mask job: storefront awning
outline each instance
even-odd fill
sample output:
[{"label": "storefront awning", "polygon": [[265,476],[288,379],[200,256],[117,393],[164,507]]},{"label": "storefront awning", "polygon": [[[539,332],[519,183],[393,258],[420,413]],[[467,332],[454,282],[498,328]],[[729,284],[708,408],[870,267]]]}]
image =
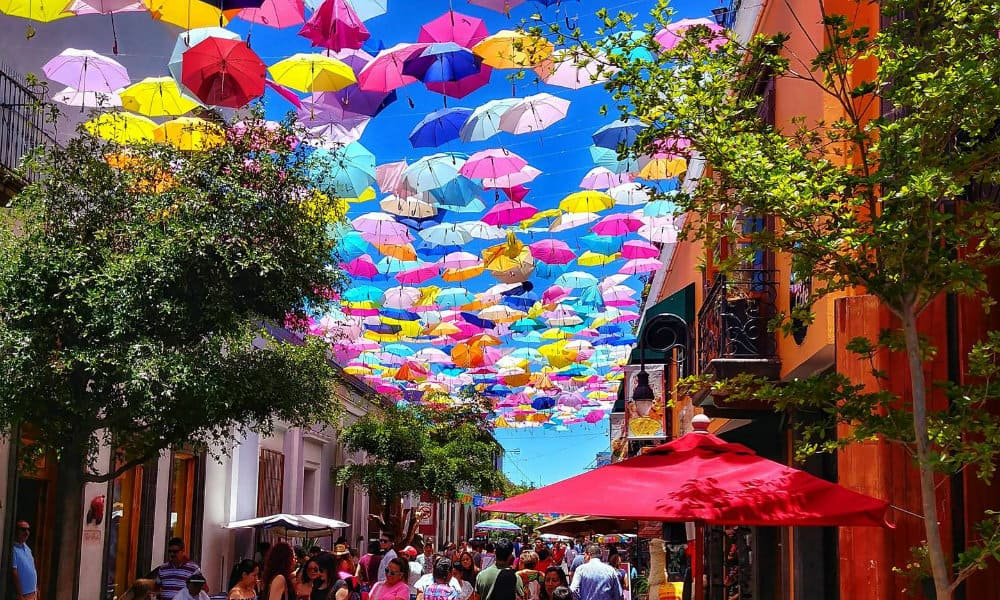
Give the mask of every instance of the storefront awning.
[{"label": "storefront awning", "polygon": [[[650,307],[644,314],[638,334],[638,339],[642,339],[647,325],[653,317],[663,314],[670,314],[678,317],[689,326],[693,323],[695,316],[695,284],[692,283]],[[666,361],[665,353],[649,349],[645,350],[645,361],[654,363]],[[640,362],[638,345],[630,354],[629,364],[636,364]]]}]

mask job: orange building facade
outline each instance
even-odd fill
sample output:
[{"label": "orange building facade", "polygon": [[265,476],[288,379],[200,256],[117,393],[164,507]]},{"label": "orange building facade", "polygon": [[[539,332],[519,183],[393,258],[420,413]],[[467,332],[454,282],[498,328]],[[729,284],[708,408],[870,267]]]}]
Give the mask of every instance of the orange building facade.
[{"label": "orange building facade", "polygon": [[[767,321],[807,296],[811,282],[793,279],[789,256],[760,254],[741,269],[722,274],[713,267],[713,258],[726,253],[725,247],[706,248],[701,242],[681,241],[662,250],[664,269],[651,280],[639,337],[655,315],[671,312],[687,325],[686,344],[662,356],[646,351],[645,362],[666,362],[666,394],[674,400],[666,435],[677,436],[689,431],[691,416],[702,412],[713,418],[712,431],[730,441],[746,444],[763,456],[793,465],[794,416],[777,413],[771,406],[730,402],[707,395],[683,398],[671,384],[681,375],[711,374],[720,379],[748,372],[781,381],[838,371],[859,383],[872,383],[871,365],[846,350],[847,341],[860,335],[875,339],[880,330],[894,325],[888,311],[862,289],[828,296],[814,304],[815,320],[787,336],[767,330]],[[911,561],[910,549],[924,540],[918,476],[912,459],[902,448],[880,440],[850,447],[835,456],[817,457],[795,467],[892,503],[894,528],[705,528],[706,599],[871,600],[901,600],[926,597],[894,569]],[[847,0],[803,0],[748,2],[733,1],[727,24],[739,38],[783,32],[792,35],[785,49],[794,69],[808,69],[811,58],[825,45],[820,12],[849,15],[856,24],[878,29],[880,16],[877,4]],[[942,296],[921,315],[921,329],[938,348],[937,358],[927,364],[928,381],[964,382],[968,350],[989,331],[1000,328],[1000,314],[984,314],[978,299]],[[1000,485],[986,486],[968,469],[959,475],[939,478],[938,509],[948,551],[954,555],[976,536],[973,525],[989,510],[1000,509]],[[805,117],[808,122],[835,122],[841,110],[812,83],[780,77],[767,83],[759,114],[781,130],[791,129],[793,118]],[[967,580],[955,596],[959,600],[1000,599],[1000,566],[995,565]],[[906,400],[909,393],[909,377],[903,356],[879,355],[876,367],[890,373],[889,387]],[[628,440],[627,424],[616,429],[612,415],[612,443],[618,458],[636,453],[643,444]],[[696,180],[711,173],[711,166],[692,160],[686,180]],[[947,398],[933,390],[929,409],[947,409]],[[625,410],[630,391],[627,382],[617,409]],[[998,297],[1000,277],[991,277],[990,295]],[[873,64],[856,65],[855,77],[863,78]],[[758,223],[751,226],[772,227],[780,224]]]}]

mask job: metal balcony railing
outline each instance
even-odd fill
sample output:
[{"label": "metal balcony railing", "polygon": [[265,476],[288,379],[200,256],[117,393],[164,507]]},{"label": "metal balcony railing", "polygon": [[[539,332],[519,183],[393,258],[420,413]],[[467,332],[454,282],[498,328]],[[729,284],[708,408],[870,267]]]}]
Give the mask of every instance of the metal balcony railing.
[{"label": "metal balcony railing", "polygon": [[34,180],[36,176],[34,173],[17,171],[23,156],[37,147],[56,143],[55,139],[44,131],[44,116],[40,104],[44,99],[32,91],[25,80],[6,65],[0,62],[0,178],[19,184]]},{"label": "metal balcony railing", "polygon": [[724,28],[732,28],[735,22],[742,0],[731,0],[724,6],[717,7],[712,9],[712,15],[717,24]]},{"label": "metal balcony railing", "polygon": [[776,270],[760,269],[741,269],[718,275],[708,292],[698,315],[698,361],[699,373],[717,372],[712,363],[723,359],[729,362],[739,362],[776,359],[776,334],[768,329],[768,324],[775,315],[778,286]]}]

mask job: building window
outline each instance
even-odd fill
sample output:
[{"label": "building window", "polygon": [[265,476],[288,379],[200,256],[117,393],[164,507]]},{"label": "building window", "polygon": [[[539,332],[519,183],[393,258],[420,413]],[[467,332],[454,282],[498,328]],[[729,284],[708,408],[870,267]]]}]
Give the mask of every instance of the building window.
[{"label": "building window", "polygon": [[266,449],[261,449],[260,453],[258,477],[258,493],[257,498],[258,502],[257,511],[258,516],[266,516],[281,513],[283,504],[283,486],[284,456],[282,452]]}]

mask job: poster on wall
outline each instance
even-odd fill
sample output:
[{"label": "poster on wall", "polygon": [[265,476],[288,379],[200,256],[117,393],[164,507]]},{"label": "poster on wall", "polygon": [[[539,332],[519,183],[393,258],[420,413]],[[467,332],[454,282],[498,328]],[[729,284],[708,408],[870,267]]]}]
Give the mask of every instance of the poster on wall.
[{"label": "poster on wall", "polygon": [[666,383],[664,365],[646,365],[645,369],[649,376],[649,383],[654,395],[654,401],[646,414],[631,399],[638,380],[639,365],[625,365],[624,383],[626,387],[626,406],[624,426],[629,440],[665,440],[667,436],[667,426],[668,411],[666,405]]}]

